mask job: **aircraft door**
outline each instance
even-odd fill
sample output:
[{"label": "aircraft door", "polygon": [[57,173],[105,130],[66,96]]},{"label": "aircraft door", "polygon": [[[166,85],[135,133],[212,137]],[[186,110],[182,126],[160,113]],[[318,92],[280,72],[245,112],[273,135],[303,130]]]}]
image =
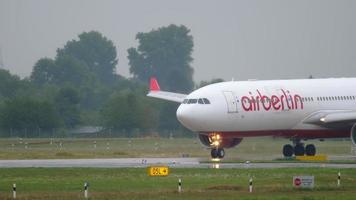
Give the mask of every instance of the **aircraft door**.
[{"label": "aircraft door", "polygon": [[236,113],[238,112],[237,107],[237,102],[236,102],[234,93],[231,91],[223,91],[224,96],[227,104],[228,113]]}]

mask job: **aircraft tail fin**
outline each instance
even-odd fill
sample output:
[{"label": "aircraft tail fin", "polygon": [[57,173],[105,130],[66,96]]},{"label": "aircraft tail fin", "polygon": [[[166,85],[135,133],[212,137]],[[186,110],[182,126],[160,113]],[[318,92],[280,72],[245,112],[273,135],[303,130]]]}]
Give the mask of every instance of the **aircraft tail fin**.
[{"label": "aircraft tail fin", "polygon": [[160,87],[156,78],[155,77],[151,77],[150,80],[150,91],[160,91]]}]

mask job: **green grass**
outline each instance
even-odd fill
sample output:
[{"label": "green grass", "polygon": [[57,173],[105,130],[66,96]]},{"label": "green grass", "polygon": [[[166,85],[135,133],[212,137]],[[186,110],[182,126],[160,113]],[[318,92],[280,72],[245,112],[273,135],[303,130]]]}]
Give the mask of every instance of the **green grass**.
[{"label": "green grass", "polygon": [[[14,138],[12,139],[0,139],[0,159],[39,159],[74,158],[114,158],[137,157],[180,157],[184,154],[189,154],[190,157],[200,157],[208,159],[210,156],[210,150],[200,144],[199,140],[195,138],[190,139],[184,138],[173,139],[159,138],[146,138],[124,139],[113,138],[97,139],[21,139]],[[290,142],[285,139],[275,139],[267,137],[268,138],[245,138],[241,144],[234,148],[227,149],[225,160],[229,161],[242,161],[246,160],[257,161],[275,160],[282,157],[281,152],[282,146]],[[317,147],[317,152],[323,154],[340,156],[341,155],[350,155],[351,145],[351,141],[327,141],[323,142],[317,141],[309,141],[305,144],[314,143]]]},{"label": "green grass", "polygon": [[[341,187],[336,187],[336,180],[338,169],[316,168],[282,169],[180,169],[172,168],[169,177],[149,177],[146,173],[146,168],[99,169],[85,168],[17,168],[13,169],[0,169],[0,199],[10,199],[12,182],[17,184],[17,193],[18,199],[83,199],[83,185],[86,180],[90,183],[89,192],[91,199],[247,199],[278,199],[282,200],[297,199],[303,200],[340,199],[355,199],[356,191],[356,169],[342,169],[342,183]],[[294,189],[292,185],[292,177],[295,175],[315,175],[315,188],[310,190],[304,190]],[[254,180],[254,189],[253,193],[248,193],[248,180],[252,176]],[[183,184],[183,191],[181,194],[177,193],[177,181],[181,177]]]}]

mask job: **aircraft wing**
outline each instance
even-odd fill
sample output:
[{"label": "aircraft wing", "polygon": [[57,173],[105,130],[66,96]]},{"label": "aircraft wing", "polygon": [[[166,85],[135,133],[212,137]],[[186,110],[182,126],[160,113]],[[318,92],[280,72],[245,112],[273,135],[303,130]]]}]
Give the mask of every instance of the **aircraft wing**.
[{"label": "aircraft wing", "polygon": [[176,93],[171,92],[161,91],[158,83],[156,79],[157,78],[151,78],[150,81],[150,90],[147,96],[156,98],[175,102],[182,103],[186,96],[187,96],[186,94]]},{"label": "aircraft wing", "polygon": [[323,111],[319,111],[312,114],[306,118],[303,122],[304,123],[313,124],[323,126],[338,125],[345,126],[349,126],[355,123],[356,123],[356,111],[350,110],[325,110]]}]

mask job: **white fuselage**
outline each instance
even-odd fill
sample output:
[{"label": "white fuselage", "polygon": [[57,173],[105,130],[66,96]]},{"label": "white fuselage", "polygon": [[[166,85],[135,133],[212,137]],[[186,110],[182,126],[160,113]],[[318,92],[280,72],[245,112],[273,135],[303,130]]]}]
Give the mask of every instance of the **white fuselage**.
[{"label": "white fuselage", "polygon": [[[306,118],[315,113],[321,111],[356,111],[356,78],[331,78],[329,79],[312,79],[290,80],[252,81],[237,81],[217,83],[200,88],[189,94],[185,99],[200,99],[205,98],[209,100],[210,104],[188,103],[182,103],[177,110],[177,118],[184,126],[193,131],[201,133],[209,133],[216,132],[248,137],[248,136],[271,135],[283,136],[285,132],[297,131],[310,130],[326,130],[330,129],[314,124],[303,123]],[[311,138],[324,137],[319,133]],[[351,127],[344,127],[338,130],[344,131]],[[346,137],[345,132],[337,136]]]}]

